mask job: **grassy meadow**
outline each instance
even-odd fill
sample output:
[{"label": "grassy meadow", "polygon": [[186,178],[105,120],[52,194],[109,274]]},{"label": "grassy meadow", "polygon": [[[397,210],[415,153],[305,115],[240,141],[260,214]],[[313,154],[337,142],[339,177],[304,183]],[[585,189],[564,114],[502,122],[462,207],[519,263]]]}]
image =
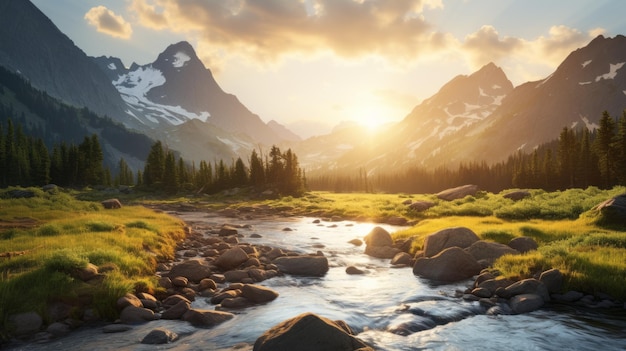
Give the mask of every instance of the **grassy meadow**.
[{"label": "grassy meadow", "polygon": [[[99,203],[76,200],[73,194],[57,191],[49,193],[33,188],[36,196],[31,198],[7,199],[0,194],[0,256],[0,289],[0,330],[7,321],[7,316],[16,313],[34,310],[46,318],[46,304],[53,301],[64,301],[76,307],[76,313],[80,313],[80,307],[86,301],[93,301],[93,306],[99,315],[106,318],[116,317],[115,300],[126,293],[138,290],[148,291],[155,288],[154,274],[157,261],[173,258],[176,243],[184,237],[184,224],[173,217],[150,210],[142,206],[125,206],[120,209],[106,210]],[[96,264],[104,276],[95,283],[85,283],[73,277],[73,272],[80,267],[85,267],[89,263]]]}]

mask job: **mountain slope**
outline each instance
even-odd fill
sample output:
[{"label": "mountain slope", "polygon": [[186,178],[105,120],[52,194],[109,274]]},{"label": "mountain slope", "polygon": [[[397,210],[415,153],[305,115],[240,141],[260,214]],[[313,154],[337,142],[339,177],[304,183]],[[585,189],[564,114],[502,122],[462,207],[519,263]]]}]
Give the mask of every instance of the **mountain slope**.
[{"label": "mountain slope", "polygon": [[464,130],[455,137],[453,143],[441,146],[441,154],[458,159],[482,159],[492,162],[501,161],[518,150],[529,152],[542,143],[555,139],[563,128],[595,128],[605,109],[614,117],[619,117],[626,106],[626,37],[620,35],[613,38],[597,37],[586,46],[571,53],[550,76],[540,81],[527,83],[519,86],[509,95],[487,120]]},{"label": "mountain slope", "polygon": [[105,115],[123,122],[124,112],[121,98],[106,76],[89,58],[42,13],[28,0],[2,0],[0,4],[0,22],[2,26],[0,33],[0,65],[27,78],[32,86],[74,106],[85,107],[101,115]]},{"label": "mountain slope", "polygon": [[237,134],[244,133],[257,142],[270,145],[283,139],[269,126],[262,121],[259,116],[249,111],[234,95],[224,92],[219,86],[211,73],[198,58],[194,49],[189,43],[184,41],[168,46],[153,63],[141,66],[133,64],[128,70],[124,68],[119,59],[111,57],[101,57],[93,59],[109,76],[129,107],[130,114],[143,124],[154,129],[167,128],[171,125],[179,125],[193,119],[197,119],[211,124],[225,131]]}]

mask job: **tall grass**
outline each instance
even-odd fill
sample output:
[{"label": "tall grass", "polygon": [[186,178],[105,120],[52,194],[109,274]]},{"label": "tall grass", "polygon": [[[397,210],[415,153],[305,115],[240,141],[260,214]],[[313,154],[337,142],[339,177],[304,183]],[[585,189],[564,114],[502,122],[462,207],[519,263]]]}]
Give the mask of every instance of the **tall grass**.
[{"label": "tall grass", "polygon": [[[27,199],[3,199],[0,193],[0,218],[6,223],[17,223],[16,219],[27,217],[37,226],[0,230],[0,252],[19,252],[23,255],[0,259],[0,329],[9,327],[6,323],[8,315],[34,310],[46,317],[45,305],[51,300],[60,299],[78,304],[79,294],[92,296],[97,310],[103,317],[110,318],[116,313],[111,307],[118,297],[133,290],[136,285],[154,284],[153,277],[157,261],[173,258],[177,241],[184,237],[184,226],[181,221],[165,214],[156,212],[141,206],[127,206],[114,210],[105,210],[97,203],[76,200],[71,194],[60,192],[52,195],[33,188],[37,196]],[[84,267],[89,263],[106,268],[106,275],[100,284],[86,284],[74,278],[73,273],[77,268]]]}]

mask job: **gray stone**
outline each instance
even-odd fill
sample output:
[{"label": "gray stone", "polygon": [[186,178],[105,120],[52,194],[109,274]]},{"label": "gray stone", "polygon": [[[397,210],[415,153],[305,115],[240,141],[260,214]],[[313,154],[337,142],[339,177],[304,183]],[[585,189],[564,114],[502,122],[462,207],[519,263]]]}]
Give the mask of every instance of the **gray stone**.
[{"label": "gray stone", "polygon": [[540,295],[534,294],[520,294],[522,295],[517,295],[511,298],[509,302],[511,309],[514,313],[519,314],[531,312],[536,310],[542,307],[544,303],[544,299]]},{"label": "gray stone", "polygon": [[472,290],[471,294],[481,298],[487,298],[492,296],[492,293],[489,289],[479,287]]},{"label": "gray stone", "polygon": [[517,191],[512,191],[502,196],[505,198],[510,199],[514,201],[518,201],[526,198],[531,196],[530,192],[526,190],[519,190]]},{"label": "gray stone", "polygon": [[409,205],[410,209],[417,212],[421,212],[426,210],[436,205],[434,204],[436,203],[429,201],[416,201]]},{"label": "gray stone", "polygon": [[545,285],[540,281],[533,278],[529,278],[517,282],[507,287],[502,291],[498,290],[500,295],[505,298],[510,298],[517,295],[528,294],[535,294],[541,296],[545,302],[550,300],[549,294],[547,289]]},{"label": "gray stone", "polygon": [[395,255],[392,259],[390,263],[392,265],[409,265],[412,259],[411,255],[405,252],[400,252]]},{"label": "gray stone", "polygon": [[539,247],[537,243],[533,238],[529,237],[518,237],[511,239],[511,240],[508,244],[508,246],[520,252],[520,253],[524,253],[535,250]]},{"label": "gray stone", "polygon": [[209,266],[195,259],[191,259],[183,262],[172,267],[172,268],[168,274],[169,278],[179,276],[186,277],[189,281],[197,283],[203,279],[211,277],[211,270]]},{"label": "gray stone", "polygon": [[438,198],[443,200],[450,201],[463,198],[467,196],[475,196],[478,190],[478,185],[465,185],[454,188],[447,189],[436,194]]},{"label": "gray stone", "polygon": [[215,262],[215,264],[221,268],[226,270],[233,269],[238,267],[249,259],[248,255],[242,248],[237,246],[229,249],[219,256]]},{"label": "gray stone", "polygon": [[238,230],[234,227],[233,226],[225,225],[219,231],[218,235],[221,236],[227,236],[236,235],[238,234]]},{"label": "gray stone", "polygon": [[117,199],[108,199],[101,202],[101,203],[105,209],[118,209],[122,207],[122,206],[121,202]]},{"label": "gray stone", "polygon": [[248,271],[244,270],[232,270],[224,273],[224,274],[226,281],[231,282],[241,282],[245,279],[250,277]]},{"label": "gray stone", "polygon": [[604,225],[616,225],[622,227],[626,226],[626,193],[614,197],[599,204],[589,211],[594,214],[598,217],[598,223]]},{"label": "gray stone", "polygon": [[231,313],[220,311],[191,309],[184,314],[182,319],[197,327],[205,327],[209,328],[224,322],[233,318],[235,316]]},{"label": "gray stone", "polygon": [[15,326],[15,335],[20,336],[32,335],[40,331],[43,324],[43,319],[38,313],[34,312],[26,312],[10,316],[9,321]]},{"label": "gray stone", "polygon": [[124,308],[120,314],[120,319],[122,323],[127,324],[137,324],[146,322],[151,321],[156,319],[155,313],[151,310],[145,308],[132,306],[128,306]]},{"label": "gray stone", "polygon": [[488,242],[480,240],[480,241],[475,242],[469,247],[464,249],[474,257],[477,261],[484,260],[491,266],[499,257],[509,254],[514,255],[520,254],[518,251],[506,245],[494,242]]},{"label": "gray stone", "polygon": [[424,253],[426,257],[431,257],[448,248],[453,247],[467,248],[475,242],[480,240],[478,236],[471,230],[465,227],[453,227],[451,228],[444,229],[429,235],[424,239]]},{"label": "gray stone", "polygon": [[561,292],[563,284],[563,276],[561,272],[557,269],[551,269],[541,273],[539,279],[547,288],[549,293],[557,293]]},{"label": "gray stone", "polygon": [[482,268],[479,264],[469,253],[458,247],[451,247],[443,251],[437,255],[430,258],[418,258],[413,268],[413,273],[418,276],[428,279],[445,282],[451,282],[458,281],[470,278],[480,272]]},{"label": "gray stone", "polygon": [[142,339],[141,344],[147,344],[151,345],[166,344],[178,340],[178,334],[167,329],[163,328],[156,328],[149,333]]},{"label": "gray stone", "polygon": [[172,320],[180,319],[191,307],[190,302],[184,300],[180,300],[179,302],[163,311],[161,314],[161,319]]},{"label": "gray stone", "polygon": [[370,231],[364,238],[366,245],[371,246],[393,246],[394,243],[392,238],[388,231],[378,226]]},{"label": "gray stone", "polygon": [[241,295],[246,298],[255,303],[264,303],[269,302],[277,298],[279,295],[276,291],[259,285],[247,284],[242,287],[241,291]]},{"label": "gray stone", "polygon": [[328,259],[323,256],[288,256],[286,257],[280,257],[274,260],[273,262],[282,273],[305,276],[323,276],[328,272],[329,268]]},{"label": "gray stone", "polygon": [[365,249],[364,253],[370,256],[383,259],[392,259],[398,254],[402,252],[400,249],[394,247],[388,246],[376,246],[368,245]]},{"label": "gray stone", "polygon": [[144,307],[143,306],[139,298],[138,299],[135,295],[128,293],[125,296],[121,297],[117,300],[116,305],[119,310],[122,310],[128,306],[140,307]]},{"label": "gray stone", "polygon": [[354,266],[348,266],[346,269],[346,273],[350,275],[361,275],[366,273],[365,271],[358,268]]}]

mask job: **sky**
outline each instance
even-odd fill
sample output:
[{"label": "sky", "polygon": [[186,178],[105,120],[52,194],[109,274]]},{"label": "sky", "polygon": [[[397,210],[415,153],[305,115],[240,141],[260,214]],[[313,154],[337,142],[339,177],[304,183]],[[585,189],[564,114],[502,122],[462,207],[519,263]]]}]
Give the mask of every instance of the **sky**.
[{"label": "sky", "polygon": [[571,51],[586,45],[599,34],[609,37],[626,33],[626,1],[576,0],[237,0],[31,0],[63,32],[89,56],[112,56],[120,58],[126,66],[152,63],[167,46],[185,40],[192,44],[205,66],[211,70],[222,89],[237,96],[242,103],[266,122],[274,119],[304,137],[326,133],[341,122],[355,121],[374,128],[386,123],[401,121],[416,106],[434,94],[456,75],[469,75],[491,61],[501,67],[515,86],[528,81],[543,79],[553,72]]}]

